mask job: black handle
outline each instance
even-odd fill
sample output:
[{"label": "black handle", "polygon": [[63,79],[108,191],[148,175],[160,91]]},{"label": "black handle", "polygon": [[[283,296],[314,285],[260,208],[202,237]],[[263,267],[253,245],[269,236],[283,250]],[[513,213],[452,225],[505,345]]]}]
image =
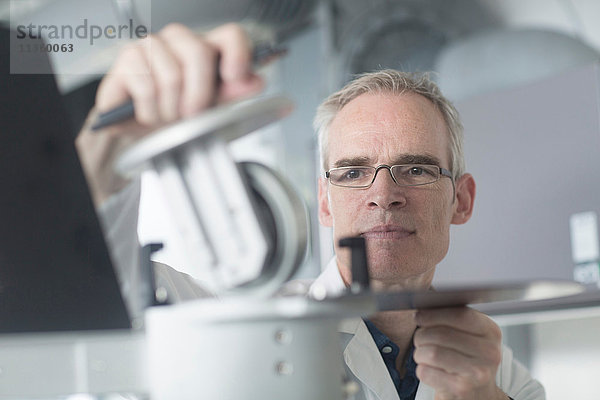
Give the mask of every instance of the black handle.
[{"label": "black handle", "polygon": [[135,113],[133,101],[129,100],[121,105],[104,113],[99,114],[97,118],[91,127],[93,131],[124,121],[133,117]]},{"label": "black handle", "polygon": [[349,290],[353,293],[358,293],[362,291],[369,290],[370,286],[370,280],[367,261],[365,239],[362,237],[351,237],[347,238],[344,238],[339,241],[339,246],[344,247],[349,247],[351,251],[351,262],[352,282]]},{"label": "black handle", "polygon": [[145,303],[143,308],[154,306],[167,304],[167,300],[159,301],[156,296],[156,289],[157,291],[153,264],[151,258],[152,254],[162,249],[164,245],[161,243],[151,243],[142,247],[141,252],[140,291]]}]

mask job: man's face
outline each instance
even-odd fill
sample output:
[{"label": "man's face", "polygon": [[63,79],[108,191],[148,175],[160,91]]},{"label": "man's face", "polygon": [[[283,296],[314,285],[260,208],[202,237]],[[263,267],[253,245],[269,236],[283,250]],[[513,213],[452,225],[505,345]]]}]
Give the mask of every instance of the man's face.
[{"label": "man's face", "polygon": [[[427,287],[431,282],[436,265],[443,259],[449,249],[449,224],[467,222],[456,213],[464,209],[460,201],[454,201],[452,181],[445,176],[433,184],[413,187],[401,187],[394,183],[387,169],[380,169],[372,186],[366,189],[347,188],[334,186],[322,178],[319,185],[319,218],[323,225],[332,227],[340,271],[345,280],[349,280],[350,256],[348,250],[341,250],[336,246],[340,238],[355,236],[365,236],[371,278],[385,286],[394,285],[411,288]],[[419,95],[363,94],[347,104],[332,121],[329,130],[328,168],[363,165],[434,164],[450,170],[448,134],[442,115],[429,100]],[[457,184],[457,199],[461,197],[463,184]],[[474,182],[471,191],[474,197]],[[472,197],[469,201],[472,208]]]}]

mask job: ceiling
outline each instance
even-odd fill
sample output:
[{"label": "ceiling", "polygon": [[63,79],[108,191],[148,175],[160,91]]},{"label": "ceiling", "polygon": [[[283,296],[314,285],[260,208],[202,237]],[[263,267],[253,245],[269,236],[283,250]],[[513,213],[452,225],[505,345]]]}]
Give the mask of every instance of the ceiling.
[{"label": "ceiling", "polygon": [[[574,35],[600,49],[600,2],[596,0],[469,0],[462,1],[452,0],[423,0],[418,2],[434,7],[441,13],[446,13],[464,21],[485,14],[487,18],[469,21],[474,26],[484,26],[488,24],[510,27],[540,27],[561,30]],[[403,1],[379,0],[333,0],[347,26],[358,18],[364,18],[364,14],[370,10],[380,10],[395,3],[415,3],[415,0]],[[61,3],[63,0],[0,0],[0,21],[9,19],[11,2],[18,13],[27,13],[45,6]],[[240,8],[247,7],[249,0],[234,0],[210,1],[206,0],[204,5],[219,11],[223,15],[241,15]],[[263,0],[252,2],[265,9],[264,14],[274,20],[285,14],[285,7],[268,9],[268,3],[277,3]],[[186,16],[173,11],[173,2],[163,2],[169,6],[172,17],[182,19]]]},{"label": "ceiling", "polygon": [[[334,49],[339,51],[338,63],[344,77],[356,72],[386,65],[411,69],[432,69],[441,52],[455,43],[490,30],[512,30],[519,29],[556,31],[600,53],[600,0],[459,0],[332,0],[325,3],[330,5]],[[252,18],[271,28],[281,37],[290,37],[314,20],[312,12],[319,0],[206,0],[202,2],[191,2],[187,0],[153,1],[147,0],[98,0],[94,1],[68,0],[0,0],[0,20],[9,20],[11,3],[13,7],[13,20],[20,16],[41,13],[64,15],[75,7],[96,7],[98,13],[105,13],[110,18],[115,18],[114,3],[126,3],[130,1],[140,10],[152,11],[152,27],[156,29],[171,21],[178,21],[201,28],[231,19],[242,20]],[[97,46],[92,54],[82,55],[77,67],[101,74],[114,56],[115,49],[103,49]],[[71,86],[79,79],[71,77]]]},{"label": "ceiling", "polygon": [[355,74],[381,68],[393,68],[411,71],[436,71],[434,77],[448,97],[457,100],[488,91],[522,84],[558,73],[569,68],[598,61],[600,57],[600,2],[593,0],[413,0],[396,1],[376,0],[367,1],[352,0],[339,0],[332,3],[331,14],[333,38],[331,48],[337,50],[337,56],[332,58],[339,73],[337,87]]}]

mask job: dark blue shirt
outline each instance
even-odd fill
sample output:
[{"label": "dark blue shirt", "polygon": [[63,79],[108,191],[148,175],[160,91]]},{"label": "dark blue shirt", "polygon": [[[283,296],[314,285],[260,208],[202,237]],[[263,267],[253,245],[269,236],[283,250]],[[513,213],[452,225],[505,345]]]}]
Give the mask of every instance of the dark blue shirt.
[{"label": "dark blue shirt", "polygon": [[377,346],[394,384],[401,400],[414,400],[417,392],[419,381],[416,375],[416,364],[413,358],[414,348],[414,344],[409,348],[405,363],[405,374],[402,379],[396,369],[396,361],[399,354],[399,347],[394,343],[369,320],[364,319],[367,327]]}]

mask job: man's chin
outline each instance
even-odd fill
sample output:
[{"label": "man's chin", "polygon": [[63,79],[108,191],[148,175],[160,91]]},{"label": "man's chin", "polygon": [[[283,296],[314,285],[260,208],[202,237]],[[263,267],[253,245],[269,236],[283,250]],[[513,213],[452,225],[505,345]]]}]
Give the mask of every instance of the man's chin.
[{"label": "man's chin", "polygon": [[[369,261],[369,272],[371,284],[373,290],[424,290],[428,289],[433,278],[435,268],[428,268],[421,266],[415,266],[413,263],[411,268],[401,267],[397,264],[391,265],[384,265],[375,261]],[[412,265],[410,264],[399,264],[402,265]]]},{"label": "man's chin", "polygon": [[376,240],[368,239],[366,241],[366,247],[368,255],[372,256],[373,260],[378,260],[383,263],[397,263],[401,261],[403,264],[411,260],[414,260],[413,255],[417,249],[417,244],[411,239],[413,236],[401,239],[387,239],[383,240],[375,239]]}]

